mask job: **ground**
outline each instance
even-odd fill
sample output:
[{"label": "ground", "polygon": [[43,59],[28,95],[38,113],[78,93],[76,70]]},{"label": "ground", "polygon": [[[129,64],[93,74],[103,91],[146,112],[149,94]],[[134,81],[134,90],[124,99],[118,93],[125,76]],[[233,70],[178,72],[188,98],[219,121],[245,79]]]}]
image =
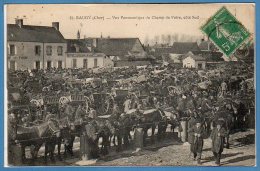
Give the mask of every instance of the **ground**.
[{"label": "ground", "polygon": [[[79,142],[75,142],[75,157],[67,158],[60,162],[57,158],[55,163],[48,162],[48,165],[77,165],[79,166],[90,165],[123,166],[135,165],[140,166],[161,166],[165,165],[172,166],[192,166],[197,165],[195,161],[189,156],[189,144],[178,141],[176,137],[171,136],[171,138],[168,138],[162,142],[158,142],[145,148],[140,151],[130,147],[130,150],[125,150],[119,153],[115,152],[113,146],[110,150],[110,154],[106,156],[102,156],[100,159],[96,160],[81,161],[78,156],[79,152]],[[255,166],[255,130],[248,130],[243,132],[239,132],[232,134],[230,140],[231,144],[230,149],[224,149],[221,161],[222,166]],[[211,139],[205,139],[204,144],[204,149],[202,155],[202,166],[214,166],[214,162],[213,155],[211,151]],[[35,164],[38,165],[43,165],[43,160],[41,156],[43,153],[43,149],[41,149],[39,158]]]}]

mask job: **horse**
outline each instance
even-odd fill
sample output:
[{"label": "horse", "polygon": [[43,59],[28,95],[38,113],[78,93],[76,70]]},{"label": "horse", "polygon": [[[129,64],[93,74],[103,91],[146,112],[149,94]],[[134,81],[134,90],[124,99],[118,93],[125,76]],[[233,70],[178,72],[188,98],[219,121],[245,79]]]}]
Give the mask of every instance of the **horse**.
[{"label": "horse", "polygon": [[[130,131],[132,130],[134,124],[134,120],[132,115],[130,114],[122,114],[116,117],[111,117],[110,119],[110,123],[111,121],[113,128],[114,126],[114,134],[112,134],[110,138],[110,142],[112,141],[114,145],[115,147],[116,145],[116,151],[121,151],[122,149],[123,141],[124,143],[124,148],[127,148],[129,144],[129,138],[131,139],[130,135]],[[117,145],[116,142],[116,137],[117,139]]]},{"label": "horse", "polygon": [[[26,157],[25,156],[25,148],[28,146],[32,147],[31,148],[31,153],[33,163],[34,161],[37,157],[38,152],[43,143],[45,143],[52,140],[52,138],[61,136],[60,135],[60,130],[56,122],[52,120],[49,120],[38,125],[30,127],[26,127],[18,125],[16,125],[12,128],[16,130],[14,131],[10,130],[11,132],[15,132],[15,135],[13,136],[13,140],[21,145],[22,155],[22,162],[25,162]],[[52,160],[54,159],[53,152],[50,156]],[[45,158],[47,157],[45,152]]]},{"label": "horse", "polygon": [[[60,131],[60,135],[61,136],[52,138],[52,141],[47,141],[45,144],[45,156],[47,156],[48,152],[51,156],[53,152],[54,154],[55,146],[57,145],[58,152],[58,156],[59,160],[63,160],[61,158],[61,148],[62,140],[64,140],[64,147],[65,151],[64,154],[65,156],[67,152],[72,153],[73,153],[68,146],[66,142],[68,142],[69,137],[70,139],[71,131],[72,127],[70,122],[68,118],[69,117],[65,117],[60,119],[52,118],[48,118],[54,120],[58,123]],[[45,158],[45,162],[47,162],[47,158]]]},{"label": "horse", "polygon": [[158,125],[158,132],[157,137],[159,141],[165,132],[167,127],[167,118],[165,115],[164,111],[160,109],[148,109],[150,110],[146,110],[135,115],[137,117],[135,118],[137,125],[137,127],[143,128],[144,136],[143,134],[143,139],[144,147],[146,144],[146,139],[148,135],[148,131],[150,128],[152,129],[151,142],[154,143],[154,137],[155,129]]},{"label": "horse", "polygon": [[113,134],[114,136],[116,131],[115,128],[109,120],[105,118],[99,118],[95,120],[96,123],[98,127],[98,134],[99,138],[102,138],[101,151],[100,149],[101,153],[101,154],[106,155],[108,154],[108,147],[110,147],[110,138]]}]

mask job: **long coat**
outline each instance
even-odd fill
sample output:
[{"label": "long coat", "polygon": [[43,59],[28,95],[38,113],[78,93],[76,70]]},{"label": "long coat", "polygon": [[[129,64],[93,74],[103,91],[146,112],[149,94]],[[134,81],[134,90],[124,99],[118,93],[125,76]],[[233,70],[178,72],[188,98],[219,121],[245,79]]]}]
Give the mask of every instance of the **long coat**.
[{"label": "long coat", "polygon": [[[193,130],[191,129],[195,126],[196,122],[196,118],[193,117],[192,116],[188,122],[188,130]],[[191,145],[194,140],[194,136],[193,133],[189,132],[188,135],[188,141]]]},{"label": "long coat", "polygon": [[[205,131],[204,127],[200,126],[202,127],[196,127],[196,125],[194,126],[189,130],[189,134],[193,135],[192,136],[193,141],[191,143],[191,152],[196,153],[201,153],[203,149],[203,145],[204,143],[203,139],[205,138]],[[195,137],[195,133],[200,134],[200,137],[196,136]]]},{"label": "long coat", "polygon": [[223,152],[224,144],[225,137],[227,136],[227,132],[225,128],[224,127],[220,128],[220,129],[219,131],[216,127],[214,128],[213,129],[211,134],[212,144],[212,152],[221,153]]}]

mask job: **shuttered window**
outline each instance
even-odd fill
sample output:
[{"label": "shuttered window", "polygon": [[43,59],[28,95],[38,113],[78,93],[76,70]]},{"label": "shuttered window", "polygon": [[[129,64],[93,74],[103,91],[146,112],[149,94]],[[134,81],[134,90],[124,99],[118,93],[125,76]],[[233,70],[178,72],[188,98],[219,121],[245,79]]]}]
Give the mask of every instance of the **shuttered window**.
[{"label": "shuttered window", "polygon": [[47,46],[46,49],[46,55],[51,56],[52,54],[52,46]]},{"label": "shuttered window", "polygon": [[35,54],[36,56],[40,56],[41,54],[41,46],[37,46],[39,45],[35,46]]},{"label": "shuttered window", "polygon": [[10,53],[9,51],[10,55],[15,55],[15,45],[11,44],[12,45],[9,45],[10,49]]},{"label": "shuttered window", "polygon": [[62,46],[58,46],[57,48],[57,52],[58,56],[62,56],[63,54],[63,47]]}]

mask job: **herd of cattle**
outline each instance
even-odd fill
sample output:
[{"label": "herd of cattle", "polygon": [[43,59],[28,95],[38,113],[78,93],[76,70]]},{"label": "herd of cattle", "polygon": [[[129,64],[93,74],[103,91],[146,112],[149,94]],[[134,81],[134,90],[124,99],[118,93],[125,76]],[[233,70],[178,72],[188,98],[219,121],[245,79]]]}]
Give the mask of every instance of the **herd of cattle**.
[{"label": "herd of cattle", "polygon": [[64,156],[73,155],[73,146],[75,137],[87,137],[87,143],[90,149],[90,154],[93,159],[107,154],[111,145],[115,146],[117,151],[128,148],[132,138],[130,132],[137,128],[143,128],[143,140],[145,146],[147,144],[148,130],[151,130],[151,142],[155,141],[155,131],[157,127],[157,137],[159,141],[165,138],[167,128],[170,124],[172,132],[177,129],[179,133],[183,131],[181,122],[188,122],[193,117],[198,117],[203,120],[203,124],[209,134],[214,121],[219,118],[224,118],[226,126],[229,131],[250,127],[249,122],[254,116],[254,96],[253,67],[248,65],[239,65],[231,64],[209,70],[200,71],[193,69],[178,69],[168,66],[161,67],[127,68],[98,72],[80,69],[72,70],[58,70],[52,69],[48,71],[8,71],[8,137],[9,163],[17,157],[12,151],[13,147],[19,146],[21,150],[21,160],[26,161],[25,148],[30,147],[32,159],[36,159],[39,149],[44,145],[46,163],[49,156],[53,162],[55,149],[57,145],[58,156],[61,160],[61,145],[64,144]]}]

